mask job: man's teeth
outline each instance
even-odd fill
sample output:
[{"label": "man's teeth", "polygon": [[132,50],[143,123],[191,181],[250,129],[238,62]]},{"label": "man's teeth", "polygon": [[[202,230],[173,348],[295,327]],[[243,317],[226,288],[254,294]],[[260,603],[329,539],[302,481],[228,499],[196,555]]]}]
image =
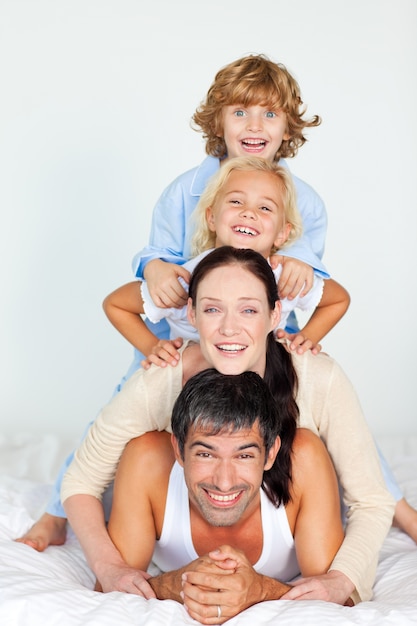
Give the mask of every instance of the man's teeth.
[{"label": "man's teeth", "polygon": [[245,349],[245,346],[244,346],[240,344],[225,344],[227,345],[219,344],[221,345],[217,345],[218,349],[225,351],[234,352],[241,351]]},{"label": "man's teeth", "polygon": [[210,492],[209,494],[211,499],[221,502],[229,502],[235,500],[240,494],[240,492],[234,494],[228,495],[223,495],[215,494]]},{"label": "man's teeth", "polygon": [[256,231],[253,230],[247,227],[246,227],[238,226],[240,227],[235,227],[234,230],[235,232],[239,232],[244,234],[254,236],[257,234]]}]

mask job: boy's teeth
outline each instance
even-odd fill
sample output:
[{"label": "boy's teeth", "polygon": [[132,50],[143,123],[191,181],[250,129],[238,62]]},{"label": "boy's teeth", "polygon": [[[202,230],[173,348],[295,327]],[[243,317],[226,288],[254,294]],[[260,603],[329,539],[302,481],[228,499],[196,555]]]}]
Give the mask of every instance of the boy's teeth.
[{"label": "boy's teeth", "polygon": [[250,145],[264,145],[266,141],[262,140],[250,139],[246,139],[242,141],[244,142],[243,143]]}]

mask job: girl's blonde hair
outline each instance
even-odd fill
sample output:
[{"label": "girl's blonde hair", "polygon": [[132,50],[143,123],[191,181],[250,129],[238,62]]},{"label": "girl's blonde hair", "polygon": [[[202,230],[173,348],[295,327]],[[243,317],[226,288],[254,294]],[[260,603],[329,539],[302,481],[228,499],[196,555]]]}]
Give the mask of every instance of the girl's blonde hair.
[{"label": "girl's blonde hair", "polygon": [[249,55],[227,65],[217,73],[205,99],[197,109],[192,118],[195,129],[201,131],[206,142],[206,154],[222,159],[227,155],[227,149],[223,136],[223,110],[225,106],[234,105],[246,106],[259,105],[269,107],[273,110],[281,110],[287,115],[287,131],[289,139],[283,140],[273,159],[277,161],[281,158],[293,157],[306,140],[303,129],[318,126],[321,122],[320,117],[316,115],[309,119],[303,119],[306,110],[303,106],[299,85],[284,65],[272,61],[264,55]]},{"label": "girl's blonde hair", "polygon": [[[193,213],[193,219],[195,223],[195,229],[191,244],[192,255],[196,256],[204,251],[215,247],[216,233],[210,230],[207,220],[207,209],[214,206],[224,185],[233,171],[258,171],[272,174],[276,177],[278,186],[283,195],[284,222],[291,225],[290,233],[285,243],[281,247],[287,246],[300,236],[302,232],[302,220],[297,208],[295,187],[290,172],[284,167],[258,157],[238,157],[225,162],[215,175],[211,177]],[[271,254],[276,253],[276,248],[272,247]]]}]

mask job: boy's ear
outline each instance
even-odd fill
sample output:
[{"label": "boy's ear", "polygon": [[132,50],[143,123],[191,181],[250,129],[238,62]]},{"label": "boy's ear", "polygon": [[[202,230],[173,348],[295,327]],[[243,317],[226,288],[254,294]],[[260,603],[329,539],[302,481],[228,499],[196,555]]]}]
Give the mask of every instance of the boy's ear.
[{"label": "boy's ear", "polygon": [[206,219],[208,227],[211,232],[216,232],[214,213],[211,206],[206,208]]},{"label": "boy's ear", "polygon": [[279,232],[276,237],[274,241],[274,245],[275,249],[279,250],[279,249],[287,240],[290,234],[292,226],[290,223],[286,223],[282,229]]},{"label": "boy's ear", "polygon": [[196,321],[195,310],[193,306],[191,298],[188,298],[187,305],[187,316],[188,320],[193,327],[196,327]]}]

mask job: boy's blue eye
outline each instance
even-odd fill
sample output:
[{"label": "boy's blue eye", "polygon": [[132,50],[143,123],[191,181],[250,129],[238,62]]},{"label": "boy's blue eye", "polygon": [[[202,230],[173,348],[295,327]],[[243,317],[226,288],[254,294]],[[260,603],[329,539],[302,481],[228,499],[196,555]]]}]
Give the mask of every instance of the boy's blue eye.
[{"label": "boy's blue eye", "polygon": [[235,116],[239,117],[243,117],[245,114],[243,110],[238,110],[236,111],[235,112]]},{"label": "boy's blue eye", "polygon": [[267,111],[266,113],[266,117],[271,118],[272,118],[276,117],[276,113],[272,111]]}]

